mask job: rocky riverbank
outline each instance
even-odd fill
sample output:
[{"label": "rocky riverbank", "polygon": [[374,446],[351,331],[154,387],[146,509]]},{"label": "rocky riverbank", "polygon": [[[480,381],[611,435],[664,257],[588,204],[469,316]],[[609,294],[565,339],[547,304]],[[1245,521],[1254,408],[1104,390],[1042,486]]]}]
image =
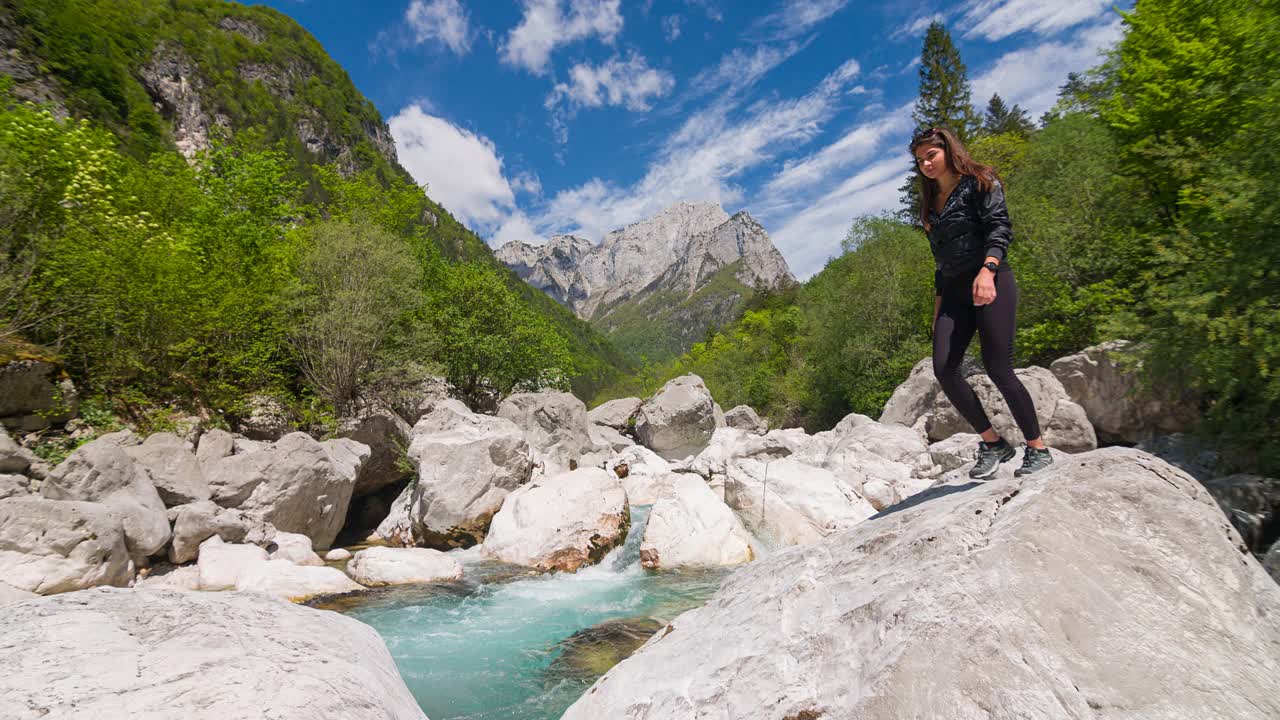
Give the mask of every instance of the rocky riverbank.
[{"label": "rocky riverbank", "polygon": [[[683,615],[649,640],[640,653],[600,680],[570,717],[693,717],[699,709],[741,708],[725,717],[835,717],[856,706],[867,717],[915,716],[946,705],[965,718],[994,707],[1030,717],[1072,717],[1074,712],[1031,714],[1053,697],[1061,708],[1149,708],[1157,718],[1179,706],[1222,716],[1275,694],[1277,589],[1248,550],[1263,556],[1276,536],[1275,480],[1250,476],[1212,477],[1199,457],[1188,457],[1176,432],[1189,409],[1147,400],[1111,359],[1116,343],[1019,372],[1032,392],[1057,463],[1043,474],[1015,480],[1010,462],[985,484],[967,478],[978,436],[966,433],[922,360],[877,420],[853,413],[829,430],[771,429],[746,405],[723,411],[697,376],[675,378],[651,397],[615,400],[590,411],[567,392],[523,393],[504,399],[491,414],[474,412],[457,400],[432,395],[405,409],[367,407],[343,425],[342,436],[321,441],[260,416],[247,428],[140,437],[127,431],[97,437],[51,468],[0,430],[0,615],[13,622],[78,623],[69,608],[108,614],[161,612],[181,637],[186,603],[221,602],[253,624],[273,613],[259,596],[295,601],[392,585],[458,581],[468,571],[447,551],[474,547],[479,556],[540,572],[576,572],[597,563],[627,538],[634,506],[652,506],[638,544],[639,562],[649,570],[743,567],[706,608]],[[39,628],[21,641],[24,664],[73,663],[88,648]],[[1178,687],[1225,688],[1233,676],[1241,686],[1236,699],[1218,702],[1179,692]],[[214,678],[239,671],[200,648],[187,658]],[[1019,440],[997,392],[983,398],[1001,434]],[[55,688],[29,702],[69,712],[78,695]],[[131,690],[143,717],[158,694]],[[681,661],[663,656],[672,646],[689,662],[688,672],[669,673]],[[331,548],[340,536],[363,545],[354,554]],[[170,651],[139,640],[139,658]],[[1194,657],[1210,657],[1218,671],[1190,667]],[[279,717],[318,717],[301,704]],[[116,682],[94,670],[86,688]],[[1098,449],[1099,439],[1136,446]],[[326,651],[299,645],[300,658]],[[1270,675],[1241,669],[1245,658]],[[156,685],[183,683],[162,674]],[[1139,656],[1163,653],[1145,666]]]}]

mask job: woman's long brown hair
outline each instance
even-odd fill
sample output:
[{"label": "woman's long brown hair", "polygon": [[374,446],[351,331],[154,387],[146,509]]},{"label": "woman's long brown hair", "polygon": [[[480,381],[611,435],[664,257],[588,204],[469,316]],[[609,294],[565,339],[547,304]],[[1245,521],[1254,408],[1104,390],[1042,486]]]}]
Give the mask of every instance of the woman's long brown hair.
[{"label": "woman's long brown hair", "polygon": [[[993,167],[975,161],[952,130],[945,127],[930,127],[916,134],[909,147],[913,162],[919,167],[915,152],[918,147],[926,145],[940,147],[945,151],[949,168],[960,175],[971,175],[977,180],[980,189],[985,192],[990,192],[999,180],[998,174]],[[929,213],[939,191],[938,183],[919,173],[921,195],[920,220],[927,232],[930,228]]]}]

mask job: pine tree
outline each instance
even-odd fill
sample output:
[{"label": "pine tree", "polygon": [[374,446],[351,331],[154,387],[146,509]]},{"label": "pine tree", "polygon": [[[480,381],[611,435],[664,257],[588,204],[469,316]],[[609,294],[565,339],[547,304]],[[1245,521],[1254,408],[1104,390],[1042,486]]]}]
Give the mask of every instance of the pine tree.
[{"label": "pine tree", "polygon": [[[913,121],[918,128],[945,126],[955,131],[962,142],[968,143],[981,128],[981,122],[971,104],[971,94],[966,68],[944,25],[935,21],[928,27],[923,44],[920,69],[920,93],[912,114]],[[900,214],[906,220],[917,225],[919,221],[919,174],[913,160],[911,168],[912,175],[900,189],[903,208]]]},{"label": "pine tree", "polygon": [[924,41],[919,72],[920,80],[920,93],[911,117],[918,127],[943,126],[951,128],[963,142],[968,143],[981,125],[971,104],[971,94],[966,68],[944,25],[935,21],[928,29]]},{"label": "pine tree", "polygon": [[994,93],[987,106],[983,128],[984,133],[990,135],[1013,133],[1025,138],[1034,131],[1035,127],[1025,111],[1016,104],[1010,109],[999,95]]}]

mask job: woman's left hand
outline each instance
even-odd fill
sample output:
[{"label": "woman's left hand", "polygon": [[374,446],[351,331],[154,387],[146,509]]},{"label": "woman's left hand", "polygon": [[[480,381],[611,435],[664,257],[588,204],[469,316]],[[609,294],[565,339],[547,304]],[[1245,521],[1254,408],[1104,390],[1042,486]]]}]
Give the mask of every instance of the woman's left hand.
[{"label": "woman's left hand", "polygon": [[974,279],[972,287],[973,299],[973,304],[976,306],[988,305],[994,301],[996,297],[996,293],[994,281],[994,275],[990,270],[983,268]]}]

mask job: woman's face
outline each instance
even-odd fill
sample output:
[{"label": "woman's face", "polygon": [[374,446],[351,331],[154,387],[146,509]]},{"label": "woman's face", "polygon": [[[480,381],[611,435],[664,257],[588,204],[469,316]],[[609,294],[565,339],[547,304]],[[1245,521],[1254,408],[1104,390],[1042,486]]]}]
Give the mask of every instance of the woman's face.
[{"label": "woman's face", "polygon": [[924,176],[932,180],[936,180],[943,176],[947,175],[949,171],[946,151],[942,147],[931,145],[922,145],[915,150],[916,164]]}]

